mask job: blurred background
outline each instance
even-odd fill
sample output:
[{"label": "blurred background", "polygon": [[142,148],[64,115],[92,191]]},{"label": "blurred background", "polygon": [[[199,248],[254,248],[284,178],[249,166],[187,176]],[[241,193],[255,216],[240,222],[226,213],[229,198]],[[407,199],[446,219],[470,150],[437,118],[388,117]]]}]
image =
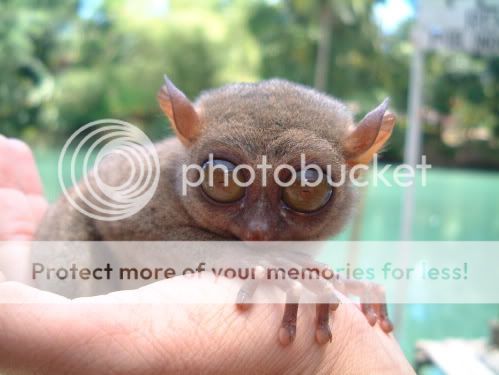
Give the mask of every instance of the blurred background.
[{"label": "blurred background", "polygon": [[[72,133],[86,123],[103,118],[116,118],[138,125],[153,139],[161,139],[171,134],[167,121],[160,112],[155,97],[165,72],[192,100],[203,90],[234,81],[255,81],[272,77],[280,77],[315,87],[345,101],[359,118],[389,95],[398,121],[391,143],[383,155],[383,162],[403,162],[407,116],[410,62],[415,48],[411,42],[411,30],[415,22],[417,3],[410,0],[330,0],[318,1],[296,0],[123,0],[69,0],[62,2],[46,0],[0,0],[0,134],[23,139],[33,147],[48,197],[52,201],[61,193],[57,181],[57,160],[63,144]],[[416,209],[412,219],[412,240],[499,241],[499,57],[487,57],[461,52],[429,52],[425,54],[423,104],[418,110],[422,123],[422,151],[433,166],[426,187],[418,187],[415,192]],[[405,307],[397,334],[408,357],[414,361],[416,340],[441,339],[448,337],[475,338],[489,336],[489,321],[499,317],[497,305],[415,305]],[[364,191],[363,207],[352,225],[340,236],[340,240],[400,240],[403,189],[378,186]]]}]

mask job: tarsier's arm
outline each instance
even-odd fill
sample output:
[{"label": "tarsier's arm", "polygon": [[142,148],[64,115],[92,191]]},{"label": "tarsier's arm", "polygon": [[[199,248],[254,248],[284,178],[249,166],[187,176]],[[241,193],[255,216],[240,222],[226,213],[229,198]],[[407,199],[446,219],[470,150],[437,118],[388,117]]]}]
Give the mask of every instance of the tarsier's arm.
[{"label": "tarsier's arm", "polygon": [[35,236],[35,240],[40,241],[98,241],[102,238],[97,231],[94,221],[90,218],[82,214],[78,211],[62,196],[57,202],[50,206],[41,222],[37,232]]}]

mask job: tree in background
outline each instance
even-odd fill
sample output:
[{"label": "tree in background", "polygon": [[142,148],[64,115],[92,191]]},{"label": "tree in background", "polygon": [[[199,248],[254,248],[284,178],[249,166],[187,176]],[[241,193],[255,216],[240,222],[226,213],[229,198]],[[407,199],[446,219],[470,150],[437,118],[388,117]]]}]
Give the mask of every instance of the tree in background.
[{"label": "tree in background", "polygon": [[261,74],[263,78],[275,76],[284,76],[296,81],[319,88],[341,98],[361,101],[363,107],[367,108],[387,95],[383,88],[383,81],[390,73],[384,71],[383,39],[379,29],[372,18],[372,10],[375,0],[324,0],[317,3],[303,0],[291,0],[274,3],[261,2],[256,6],[249,20],[250,29],[259,42],[262,54]]},{"label": "tree in background", "polygon": [[77,1],[68,1],[58,4],[48,1],[19,1],[7,0],[0,3],[0,120],[2,133],[14,135],[27,134],[34,134],[57,120],[57,108],[53,99],[56,84],[54,72],[58,71],[61,60],[60,37],[66,32],[75,13]]},{"label": "tree in background", "polygon": [[83,124],[102,118],[121,118],[147,128],[150,133],[163,138],[168,132],[164,118],[158,109],[155,96],[163,81],[163,76],[166,72],[189,96],[194,97],[202,90],[233,80],[257,80],[257,54],[255,44],[245,29],[240,27],[242,17],[245,12],[245,2],[232,2],[229,6],[216,1],[208,1],[198,4],[171,0],[168,8],[157,8],[155,1],[100,1],[93,10],[82,15],[81,8],[85,0],[62,3],[27,1],[0,3],[0,104],[0,121],[2,133],[26,138],[31,142],[48,142],[53,138],[63,140]]},{"label": "tree in background", "polygon": [[[166,72],[192,99],[203,90],[229,82],[258,80],[277,76],[312,86],[345,100],[359,116],[388,96],[399,115],[399,123],[386,157],[392,160],[401,160],[407,101],[409,63],[412,50],[409,37],[412,21],[405,23],[393,34],[384,35],[372,17],[376,0],[324,0],[313,2],[305,0],[209,0],[205,1],[185,0],[156,1],[74,0],[63,2],[24,0],[4,0],[0,5],[0,131],[11,136],[22,136],[32,143],[61,142],[83,124],[102,118],[119,118],[139,125],[155,138],[164,137],[168,132],[165,120],[158,109],[155,96]],[[499,135],[499,59],[453,55],[445,56],[429,53],[426,66],[425,127],[428,148],[452,161],[458,157],[458,150],[482,137],[489,150],[497,146]],[[485,158],[499,158],[496,150]]]}]

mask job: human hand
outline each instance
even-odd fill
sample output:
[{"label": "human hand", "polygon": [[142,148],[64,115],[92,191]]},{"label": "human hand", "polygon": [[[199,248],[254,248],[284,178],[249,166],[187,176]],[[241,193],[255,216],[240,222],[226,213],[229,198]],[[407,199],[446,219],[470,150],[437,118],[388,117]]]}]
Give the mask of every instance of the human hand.
[{"label": "human hand", "polygon": [[[315,342],[314,317],[315,306],[301,305],[298,320],[298,333],[293,343],[285,347],[278,344],[277,335],[283,306],[267,304],[255,305],[243,314],[232,305],[185,304],[181,305],[168,303],[179,293],[190,295],[194,300],[212,295],[227,294],[235,295],[237,288],[227,280],[187,279],[180,276],[135,290],[119,292],[103,296],[72,300],[14,283],[0,283],[0,300],[12,302],[0,306],[0,372],[51,374],[126,374],[211,373],[222,374],[247,373],[251,374],[280,373],[318,374],[323,373],[346,374],[408,374],[413,372],[393,337],[384,333],[377,327],[371,327],[355,305],[348,303],[342,304],[334,314],[332,330],[333,336],[332,343],[320,346]],[[139,303],[152,298],[158,302],[153,304]]]},{"label": "human hand", "polygon": [[32,239],[38,225],[47,207],[47,202],[44,197],[40,178],[30,148],[20,140],[14,139],[8,139],[0,134],[0,213],[0,240],[28,240]]},{"label": "human hand", "polygon": [[[47,207],[47,202],[44,197],[41,183],[31,150],[26,144],[19,140],[6,138],[0,134],[0,241],[25,240],[31,240]],[[16,265],[15,269],[0,269],[0,281],[4,278],[20,280],[24,280],[27,270],[29,249],[25,246],[21,250],[20,245],[16,245],[16,249],[12,251],[0,251],[0,263]],[[5,243],[1,247],[5,249],[11,244]]]},{"label": "human hand", "polygon": [[[315,373],[366,374],[407,374],[413,372],[392,335],[386,335],[377,327],[371,327],[357,306],[343,299],[343,303],[334,314],[332,326],[333,338],[331,345],[318,346],[315,340],[314,320],[315,308],[311,305],[301,305],[298,321],[298,332],[294,342],[286,347],[279,346],[277,335],[283,306],[277,305],[254,305],[248,312],[240,312],[232,305],[186,304],[182,305],[170,303],[178,293],[190,296],[192,301],[212,295],[236,296],[237,286],[229,280],[219,279],[216,283],[208,278],[186,278],[179,276],[135,290],[118,292],[107,295],[71,300],[14,282],[0,283],[0,373],[74,374],[111,374],[218,373]],[[0,142],[0,205],[3,209],[0,224],[0,238],[4,240],[31,239],[46,205],[42,195],[38,176],[29,148],[14,150],[10,141],[3,138]],[[153,300],[157,303],[139,303]]]}]

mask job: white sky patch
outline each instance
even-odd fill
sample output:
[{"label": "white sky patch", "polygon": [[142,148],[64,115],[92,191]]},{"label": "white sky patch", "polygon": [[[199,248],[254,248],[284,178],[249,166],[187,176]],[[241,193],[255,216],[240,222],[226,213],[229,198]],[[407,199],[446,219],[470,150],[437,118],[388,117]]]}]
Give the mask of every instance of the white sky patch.
[{"label": "white sky patch", "polygon": [[102,4],[102,0],[84,0],[79,3],[78,13],[81,18],[86,19],[90,19],[95,16],[96,13]]},{"label": "white sky patch", "polygon": [[125,8],[126,13],[131,16],[135,18],[148,19],[156,18],[160,18],[166,15],[169,9],[169,0],[147,0],[139,1],[131,0],[123,1]]},{"label": "white sky patch", "polygon": [[[128,13],[144,18],[154,18],[163,17],[169,11],[169,0],[145,0],[138,2],[134,0],[124,0],[125,8]],[[82,0],[79,5],[78,14],[85,19],[90,19],[94,17],[101,6],[102,6],[103,0]]]},{"label": "white sky patch", "polygon": [[415,9],[409,0],[387,0],[383,3],[379,3],[374,6],[374,16],[375,20],[380,26],[384,33],[393,33],[398,27],[402,23],[415,15]]}]

